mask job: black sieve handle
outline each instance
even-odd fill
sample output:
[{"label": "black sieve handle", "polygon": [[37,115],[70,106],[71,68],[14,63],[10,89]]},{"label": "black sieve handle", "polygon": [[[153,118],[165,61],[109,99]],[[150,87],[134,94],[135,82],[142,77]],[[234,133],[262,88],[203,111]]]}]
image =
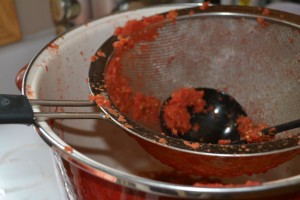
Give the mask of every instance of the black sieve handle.
[{"label": "black sieve handle", "polygon": [[34,115],[31,104],[30,103],[26,97],[22,95],[16,95],[0,94],[0,124],[32,124],[34,120]]}]

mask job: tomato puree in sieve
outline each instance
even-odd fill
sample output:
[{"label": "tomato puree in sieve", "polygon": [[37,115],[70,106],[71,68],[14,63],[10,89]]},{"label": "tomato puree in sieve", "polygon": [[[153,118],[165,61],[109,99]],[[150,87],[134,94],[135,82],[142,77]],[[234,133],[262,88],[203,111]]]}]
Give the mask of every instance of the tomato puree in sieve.
[{"label": "tomato puree in sieve", "polygon": [[[139,43],[153,41],[159,36],[158,30],[164,26],[165,22],[169,21],[176,24],[177,11],[171,10],[167,15],[156,15],[142,18],[141,20],[130,20],[122,27],[117,27],[114,33],[117,38],[113,45],[115,52],[108,65],[105,75],[105,86],[110,97],[118,109],[124,114],[128,116],[137,122],[149,128],[157,131],[161,131],[159,120],[160,111],[162,106],[161,100],[154,96],[142,94],[142,92],[136,91],[130,86],[130,80],[122,71],[122,65],[121,58],[124,53],[133,48]],[[204,108],[206,104],[205,100],[203,99],[204,91],[193,89],[195,88],[186,88],[182,87],[172,93],[171,98],[164,107],[164,118],[166,125],[174,135],[183,135],[191,129],[196,130],[200,128],[199,126],[191,125],[190,121],[191,117],[187,107],[192,108],[195,113],[205,112]],[[242,139],[247,141],[248,143],[269,141],[273,137],[262,135],[261,130],[267,126],[264,124],[255,125],[249,117],[240,116],[237,120],[238,130]],[[110,103],[108,99],[100,95],[95,96],[90,96],[90,100],[94,100],[100,106],[109,107]],[[220,140],[218,144],[230,144],[231,140]],[[106,56],[102,51],[98,51],[96,57]],[[141,45],[142,52],[147,51],[147,45]],[[268,10],[263,12],[268,14]]]}]

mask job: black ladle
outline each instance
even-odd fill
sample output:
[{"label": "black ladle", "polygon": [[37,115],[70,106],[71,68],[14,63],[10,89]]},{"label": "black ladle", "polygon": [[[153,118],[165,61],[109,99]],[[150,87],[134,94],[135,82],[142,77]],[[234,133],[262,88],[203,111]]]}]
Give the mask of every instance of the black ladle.
[{"label": "black ladle", "polygon": [[[164,102],[160,114],[160,120],[162,131],[171,136],[179,138],[190,141],[217,144],[219,140],[231,140],[231,143],[238,144],[246,142],[242,140],[241,141],[239,133],[237,129],[237,125],[236,121],[239,116],[248,116],[240,104],[233,98],[227,94],[214,89],[206,88],[196,88],[196,90],[204,90],[204,95],[203,99],[206,101],[205,112],[198,113],[194,113],[192,107],[187,107],[188,111],[191,116],[190,122],[192,127],[197,123],[199,127],[198,131],[192,128],[187,132],[183,134],[174,135],[170,129],[166,125],[164,118],[164,106],[171,100],[171,96]],[[300,119],[294,121],[266,128],[262,130],[262,134],[274,134],[296,128],[300,126]]]}]

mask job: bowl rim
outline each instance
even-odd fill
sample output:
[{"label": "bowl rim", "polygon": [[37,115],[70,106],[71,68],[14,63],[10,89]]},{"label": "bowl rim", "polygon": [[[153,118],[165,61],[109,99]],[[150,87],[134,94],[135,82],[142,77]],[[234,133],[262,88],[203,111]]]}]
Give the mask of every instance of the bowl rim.
[{"label": "bowl rim", "polygon": [[[41,138],[50,146],[52,150],[59,153],[61,157],[83,170],[96,176],[98,171],[108,176],[97,176],[108,181],[116,184],[145,192],[159,195],[190,198],[220,198],[224,197],[241,198],[250,197],[251,194],[257,196],[258,194],[265,195],[269,195],[275,192],[287,192],[289,188],[297,188],[300,184],[300,175],[274,181],[265,182],[258,186],[246,187],[219,188],[199,187],[180,185],[157,181],[144,178],[114,169],[104,165],[91,159],[75,150],[72,152],[65,150],[65,146],[69,145],[58,137],[46,122],[35,122],[34,125]],[[122,13],[109,16],[99,19],[91,21],[90,23],[102,23],[106,20],[132,15],[135,13],[148,13],[156,14],[159,8],[161,12],[174,8],[175,9],[179,8],[192,7],[195,5],[193,4],[177,4],[173,5],[167,5],[156,7],[145,8],[134,11],[129,11]],[[87,26],[83,25],[72,29],[56,37],[37,53],[30,62],[25,73],[22,89],[22,93],[26,96],[28,96],[30,91],[25,87],[28,83],[28,77],[32,72],[32,67],[37,59],[41,56],[47,47],[62,37],[70,36],[82,30]],[[284,14],[286,20],[290,17],[294,19],[295,15],[279,11],[274,11],[276,14]],[[253,10],[257,13],[261,8],[238,7]],[[236,157],[236,155],[227,154],[221,156]],[[218,6],[220,7],[235,8],[238,6]],[[243,156],[254,156],[253,154],[240,154]],[[293,23],[297,23],[292,19],[288,24]],[[254,154],[256,156],[262,156],[266,154]],[[209,153],[203,153],[206,155],[212,155]],[[215,154],[212,156],[219,156],[221,155]],[[287,151],[287,149],[279,151]]]}]

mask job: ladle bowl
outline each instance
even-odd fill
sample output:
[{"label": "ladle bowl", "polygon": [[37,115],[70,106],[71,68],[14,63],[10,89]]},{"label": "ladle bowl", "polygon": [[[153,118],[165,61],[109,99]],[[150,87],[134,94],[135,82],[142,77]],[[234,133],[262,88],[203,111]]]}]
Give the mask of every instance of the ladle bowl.
[{"label": "ladle bowl", "polygon": [[218,144],[218,140],[229,140],[234,143],[240,142],[240,137],[239,133],[237,129],[237,118],[240,116],[246,116],[246,114],[242,107],[234,98],[223,92],[214,89],[208,88],[196,88],[196,90],[204,92],[203,100],[205,101],[204,111],[198,113],[194,111],[193,107],[186,107],[191,117],[190,121],[191,127],[200,127],[196,129],[191,128],[186,132],[175,135],[173,134],[171,129],[167,126],[165,118],[165,110],[164,108],[172,98],[170,97],[163,103],[162,108],[160,114],[160,121],[163,132],[164,132],[173,137],[178,137],[188,141],[197,142],[201,142],[214,144]]}]

